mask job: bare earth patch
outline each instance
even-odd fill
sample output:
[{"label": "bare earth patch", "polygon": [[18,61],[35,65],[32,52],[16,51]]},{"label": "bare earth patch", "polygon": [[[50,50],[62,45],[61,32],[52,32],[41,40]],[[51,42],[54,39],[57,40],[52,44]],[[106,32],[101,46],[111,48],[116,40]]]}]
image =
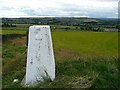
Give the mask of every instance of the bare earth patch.
[{"label": "bare earth patch", "polygon": [[22,36],[24,37],[14,39],[9,41],[13,42],[12,43],[12,44],[19,45],[26,45],[26,40],[27,42],[26,36]]},{"label": "bare earth patch", "polygon": [[54,51],[55,57],[60,58],[68,58],[79,57],[81,55],[79,53],[67,50],[61,49],[54,49]]}]

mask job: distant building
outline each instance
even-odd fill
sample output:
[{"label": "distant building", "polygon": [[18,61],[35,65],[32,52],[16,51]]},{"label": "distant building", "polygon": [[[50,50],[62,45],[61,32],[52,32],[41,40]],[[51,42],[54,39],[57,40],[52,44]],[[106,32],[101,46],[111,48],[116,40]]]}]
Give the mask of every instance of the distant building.
[{"label": "distant building", "polygon": [[105,29],[104,32],[119,32],[119,30],[117,29]]}]

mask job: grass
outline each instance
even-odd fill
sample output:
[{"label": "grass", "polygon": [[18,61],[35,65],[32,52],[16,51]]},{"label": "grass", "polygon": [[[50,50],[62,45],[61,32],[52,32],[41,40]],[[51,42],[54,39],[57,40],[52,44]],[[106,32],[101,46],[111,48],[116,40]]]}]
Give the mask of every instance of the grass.
[{"label": "grass", "polygon": [[[73,87],[71,88],[79,88],[83,87],[90,88],[98,88],[103,87],[105,88],[107,87],[114,88],[118,86],[115,84],[117,81],[118,80],[116,68],[111,67],[111,65],[115,65],[115,60],[117,59],[113,59],[113,61],[106,61],[106,63],[104,63],[104,60],[107,60],[102,58],[98,60],[98,57],[96,61],[96,59],[92,59],[92,64],[91,61],[89,58],[84,60],[79,58],[80,59],[76,59],[66,60],[64,62],[60,62],[60,60],[56,60],[56,67],[57,65],[56,69],[57,73],[56,71],[56,77],[55,81],[45,84],[38,86],[39,87],[50,87],[48,88],[52,87],[57,88],[55,87],[63,88],[61,87],[65,88],[65,87],[69,88]],[[98,81],[100,82],[97,82]]]},{"label": "grass", "polygon": [[80,53],[81,54],[89,55],[93,55],[93,56],[95,55],[100,56],[98,55],[105,56],[103,55],[111,56],[109,55],[114,56],[116,56],[118,53],[118,33],[114,32],[113,33],[107,32],[54,32],[52,33],[53,39],[53,43],[55,48],[60,48],[64,49],[69,50]]},{"label": "grass", "polygon": [[[52,32],[52,35],[55,54],[56,72],[56,77],[54,81],[52,82],[48,81],[40,84],[35,87],[36,88],[117,88],[118,86],[118,71],[117,62],[118,56],[117,58],[118,42],[117,43],[118,39],[117,33],[101,32],[75,32],[69,31],[71,32],[67,32],[63,31],[65,32]],[[7,41],[3,43],[3,88],[23,88],[20,84],[25,75],[26,59],[26,55],[25,51],[26,49],[25,42],[26,38],[16,38],[17,39]],[[19,78],[19,83],[13,83],[13,80],[17,78],[18,80]],[[61,57],[63,56],[67,58],[65,58]]]},{"label": "grass", "polygon": [[[78,58],[74,59],[76,58],[72,59],[65,59],[64,61],[58,60],[56,60],[56,77],[54,81],[53,82],[47,81],[49,82],[42,83],[36,86],[35,88],[117,88],[118,76],[118,70],[116,66],[116,58],[112,58],[108,60],[107,60],[104,58],[100,58],[92,59],[88,58],[86,59]],[[23,88],[20,84],[23,78],[24,78],[25,72],[25,67],[23,62],[21,65],[21,61],[22,59],[15,59],[9,64],[16,65],[17,63],[17,67],[15,68],[13,68],[15,66],[9,66],[9,67],[5,68],[3,68],[5,73],[4,72],[3,81],[3,87],[6,88]],[[15,78],[19,79],[19,83],[14,83],[12,82]],[[7,71],[10,67],[12,70],[11,71]],[[20,60],[20,62],[16,62],[19,60]],[[25,60],[23,58],[23,61],[22,62]],[[92,60],[92,64],[91,62]],[[8,66],[7,64],[4,67],[7,65]]]},{"label": "grass", "polygon": [[26,30],[2,30],[2,32],[0,32],[0,34],[26,34]]},{"label": "grass", "polygon": [[12,24],[17,26],[15,27],[2,27],[2,30],[28,30],[29,26],[33,25],[31,24],[14,24]]}]

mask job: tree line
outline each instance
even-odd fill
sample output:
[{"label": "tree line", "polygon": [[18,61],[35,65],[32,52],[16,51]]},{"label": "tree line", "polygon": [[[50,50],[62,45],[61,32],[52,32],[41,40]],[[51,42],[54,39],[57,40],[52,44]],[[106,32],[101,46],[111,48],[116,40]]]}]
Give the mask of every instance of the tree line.
[{"label": "tree line", "polygon": [[3,27],[16,27],[16,25],[11,24],[7,23],[3,23],[2,26]]}]

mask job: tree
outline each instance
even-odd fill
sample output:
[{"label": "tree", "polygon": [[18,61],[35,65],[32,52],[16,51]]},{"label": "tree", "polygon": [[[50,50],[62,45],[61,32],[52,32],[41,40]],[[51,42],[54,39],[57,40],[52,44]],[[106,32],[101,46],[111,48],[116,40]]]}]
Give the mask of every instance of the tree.
[{"label": "tree", "polygon": [[92,27],[90,26],[87,28],[90,30],[92,30]]},{"label": "tree", "polygon": [[75,28],[78,29],[78,27]]},{"label": "tree", "polygon": [[84,30],[83,26],[82,28],[81,26],[81,30]]},{"label": "tree", "polygon": [[71,27],[65,27],[65,31],[68,31],[70,28]]}]

